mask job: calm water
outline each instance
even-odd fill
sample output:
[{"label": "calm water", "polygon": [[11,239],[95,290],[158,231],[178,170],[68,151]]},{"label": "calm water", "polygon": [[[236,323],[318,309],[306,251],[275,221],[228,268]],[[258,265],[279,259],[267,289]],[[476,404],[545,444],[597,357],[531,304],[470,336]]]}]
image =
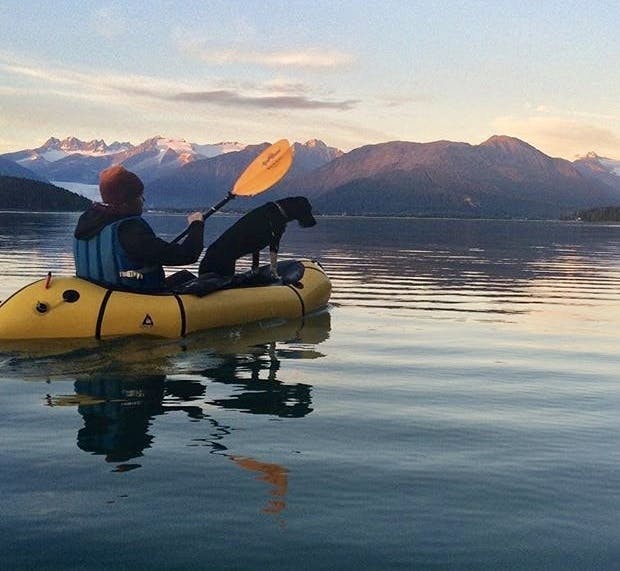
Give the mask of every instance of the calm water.
[{"label": "calm water", "polygon": [[[310,230],[291,228],[284,239],[282,257],[318,257],[333,280],[334,292],[330,309],[303,322],[267,323],[192,336],[182,340],[118,340],[103,342],[6,345],[0,348],[0,543],[3,568],[10,569],[550,569],[618,569],[620,565],[620,388],[617,351],[620,314],[620,227],[558,223],[327,218]],[[0,299],[45,272],[71,273],[70,238],[76,215],[0,214]],[[159,233],[172,237],[184,227],[182,216],[151,216]],[[233,219],[219,216],[208,223],[207,240],[211,240]]]}]

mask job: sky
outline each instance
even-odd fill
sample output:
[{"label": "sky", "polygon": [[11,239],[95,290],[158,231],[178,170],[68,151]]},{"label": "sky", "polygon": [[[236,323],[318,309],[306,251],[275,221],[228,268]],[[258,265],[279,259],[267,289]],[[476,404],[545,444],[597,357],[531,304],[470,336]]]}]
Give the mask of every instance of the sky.
[{"label": "sky", "polygon": [[56,2],[1,0],[0,5],[0,153],[39,147],[51,136],[138,143],[155,136],[179,138],[199,144],[235,141],[251,144],[283,138],[301,142],[316,138],[345,151],[369,144],[398,140],[421,142],[448,140],[479,144],[495,134],[518,137],[551,156],[572,159],[589,151],[620,160],[620,3],[611,1],[501,0],[246,0],[120,1],[60,0]]}]

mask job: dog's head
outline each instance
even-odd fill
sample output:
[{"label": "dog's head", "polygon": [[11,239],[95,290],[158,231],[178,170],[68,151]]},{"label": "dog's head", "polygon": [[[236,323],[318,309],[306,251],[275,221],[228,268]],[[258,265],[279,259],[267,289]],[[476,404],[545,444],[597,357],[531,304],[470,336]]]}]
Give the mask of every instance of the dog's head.
[{"label": "dog's head", "polygon": [[310,203],[307,198],[301,196],[297,197],[288,197],[277,201],[278,204],[286,214],[289,220],[297,220],[300,226],[305,228],[314,226],[316,224],[316,220],[312,214],[312,208]]}]

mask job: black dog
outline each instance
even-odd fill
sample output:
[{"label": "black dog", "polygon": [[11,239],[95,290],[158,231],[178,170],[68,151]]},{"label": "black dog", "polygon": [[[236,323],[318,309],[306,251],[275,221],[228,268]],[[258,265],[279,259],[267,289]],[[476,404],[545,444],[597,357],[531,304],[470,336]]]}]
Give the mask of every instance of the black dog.
[{"label": "black dog", "polygon": [[302,227],[312,227],[317,223],[311,212],[311,205],[305,197],[289,197],[277,201],[267,203],[247,213],[228,229],[214,242],[209,246],[199,266],[199,274],[214,272],[223,275],[234,275],[236,260],[244,255],[253,253],[252,266],[253,271],[258,270],[260,250],[269,246],[270,252],[271,272],[273,276],[277,277],[276,264],[280,241],[288,222],[297,220]]}]

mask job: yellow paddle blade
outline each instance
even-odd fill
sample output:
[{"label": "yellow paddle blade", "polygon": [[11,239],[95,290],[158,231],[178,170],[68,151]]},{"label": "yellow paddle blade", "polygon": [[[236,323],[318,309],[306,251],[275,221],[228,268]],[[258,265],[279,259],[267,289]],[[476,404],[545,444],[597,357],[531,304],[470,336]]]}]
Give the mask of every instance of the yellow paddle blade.
[{"label": "yellow paddle blade", "polygon": [[293,159],[293,149],[287,139],[281,139],[264,150],[255,158],[240,176],[233,187],[231,194],[237,196],[253,196],[261,193],[277,183],[284,176],[291,166]]}]

